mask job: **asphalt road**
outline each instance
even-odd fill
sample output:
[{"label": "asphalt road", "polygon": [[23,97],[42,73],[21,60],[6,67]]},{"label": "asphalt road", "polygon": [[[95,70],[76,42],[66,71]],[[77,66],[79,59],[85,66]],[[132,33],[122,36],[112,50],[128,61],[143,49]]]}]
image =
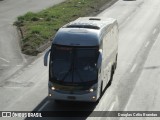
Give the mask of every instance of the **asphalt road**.
[{"label": "asphalt road", "polygon": [[[14,110],[25,111],[49,111],[70,110],[74,111],[79,110],[102,111],[122,111],[120,110],[145,111],[160,110],[160,105],[159,101],[160,97],[160,90],[159,86],[160,82],[160,61],[159,63],[160,55],[159,53],[160,49],[160,34],[159,36],[160,28],[160,9],[160,0],[145,0],[127,1],[119,0],[119,1],[98,15],[99,16],[116,18],[118,21],[120,29],[119,38],[119,49],[118,64],[116,72],[113,79],[112,85],[108,87],[103,96],[98,104],[81,103],[65,102],[57,105],[54,101],[48,101],[46,97],[47,97],[47,88],[48,72],[48,68],[43,66],[43,54],[35,61],[6,81],[0,84],[0,96],[2,96],[0,99],[0,111]],[[86,117],[84,118],[77,118],[81,120],[86,119],[93,120],[102,119],[115,120],[119,119],[124,120],[134,120],[132,119],[141,120],[155,120],[160,118],[122,118]],[[71,120],[76,118],[42,118],[42,119],[47,120],[53,119],[58,120],[67,119]],[[28,117],[24,120],[30,120]]]},{"label": "asphalt road", "polygon": [[48,7],[59,3],[65,1],[63,0],[4,0],[0,1],[0,81],[2,81],[11,75],[22,67],[27,63],[26,56],[24,56],[21,52],[19,45],[19,37],[17,33],[16,27],[13,26],[13,22],[16,20],[17,16],[19,16],[24,14],[27,12],[31,11],[35,12],[39,11]]}]

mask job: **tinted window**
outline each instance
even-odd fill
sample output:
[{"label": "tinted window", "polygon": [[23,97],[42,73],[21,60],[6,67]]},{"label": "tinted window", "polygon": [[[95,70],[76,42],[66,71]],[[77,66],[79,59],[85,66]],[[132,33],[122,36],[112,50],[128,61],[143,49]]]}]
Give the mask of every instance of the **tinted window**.
[{"label": "tinted window", "polygon": [[53,74],[54,75],[52,77],[56,78],[56,82],[57,81],[65,83],[83,83],[97,80],[97,71],[96,64],[98,57],[98,49],[96,48],[80,47],[76,47],[72,48],[72,47],[53,46],[51,56],[52,56],[51,61],[51,71]]}]

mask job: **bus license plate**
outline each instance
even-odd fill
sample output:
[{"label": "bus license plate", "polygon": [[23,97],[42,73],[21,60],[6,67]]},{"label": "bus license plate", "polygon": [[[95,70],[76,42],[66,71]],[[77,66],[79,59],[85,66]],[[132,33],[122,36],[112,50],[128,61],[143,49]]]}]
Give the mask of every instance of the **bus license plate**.
[{"label": "bus license plate", "polygon": [[76,98],[75,96],[69,96],[66,98],[73,100],[77,99]]}]

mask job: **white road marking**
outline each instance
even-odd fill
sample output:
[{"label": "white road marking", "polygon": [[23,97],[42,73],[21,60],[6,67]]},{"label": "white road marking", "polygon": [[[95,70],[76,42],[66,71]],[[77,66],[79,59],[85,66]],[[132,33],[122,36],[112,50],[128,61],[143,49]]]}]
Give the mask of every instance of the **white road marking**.
[{"label": "white road marking", "polygon": [[9,63],[9,61],[1,57],[0,58],[0,59],[8,63]]},{"label": "white road marking", "polygon": [[152,47],[152,49],[155,45],[156,47],[157,42],[160,38],[160,34],[159,34]]},{"label": "white road marking", "polygon": [[155,41],[152,47],[155,46],[156,46],[157,42]]},{"label": "white road marking", "polygon": [[15,65],[18,67],[24,66],[22,65]]},{"label": "white road marking", "polygon": [[148,46],[150,42],[148,41],[145,46],[146,48]]},{"label": "white road marking", "polygon": [[155,34],[157,30],[158,29],[154,29],[153,34]]},{"label": "white road marking", "polygon": [[134,64],[130,72],[132,72],[130,73],[134,72],[135,68],[136,70],[137,64]]},{"label": "white road marking", "polygon": [[27,66],[29,68],[34,65],[31,64]]},{"label": "white road marking", "polygon": [[127,19],[127,22],[130,18],[129,16]]},{"label": "white road marking", "polygon": [[109,111],[113,111],[114,106],[116,102],[115,100],[111,105],[111,107],[107,110]]},{"label": "white road marking", "polygon": [[43,106],[37,111],[39,112],[43,110],[43,108],[51,101],[47,101],[47,102],[43,104]]}]

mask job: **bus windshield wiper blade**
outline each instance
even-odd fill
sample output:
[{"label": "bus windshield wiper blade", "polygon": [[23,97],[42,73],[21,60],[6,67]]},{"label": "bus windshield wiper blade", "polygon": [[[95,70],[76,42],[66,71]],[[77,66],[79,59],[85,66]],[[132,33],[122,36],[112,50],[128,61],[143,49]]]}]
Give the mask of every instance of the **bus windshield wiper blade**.
[{"label": "bus windshield wiper blade", "polygon": [[68,76],[71,71],[72,73],[72,66],[71,66],[62,79],[63,82],[67,76]]},{"label": "bus windshield wiper blade", "polygon": [[84,82],[80,74],[76,68],[75,72],[76,71],[80,79],[80,81]]}]

